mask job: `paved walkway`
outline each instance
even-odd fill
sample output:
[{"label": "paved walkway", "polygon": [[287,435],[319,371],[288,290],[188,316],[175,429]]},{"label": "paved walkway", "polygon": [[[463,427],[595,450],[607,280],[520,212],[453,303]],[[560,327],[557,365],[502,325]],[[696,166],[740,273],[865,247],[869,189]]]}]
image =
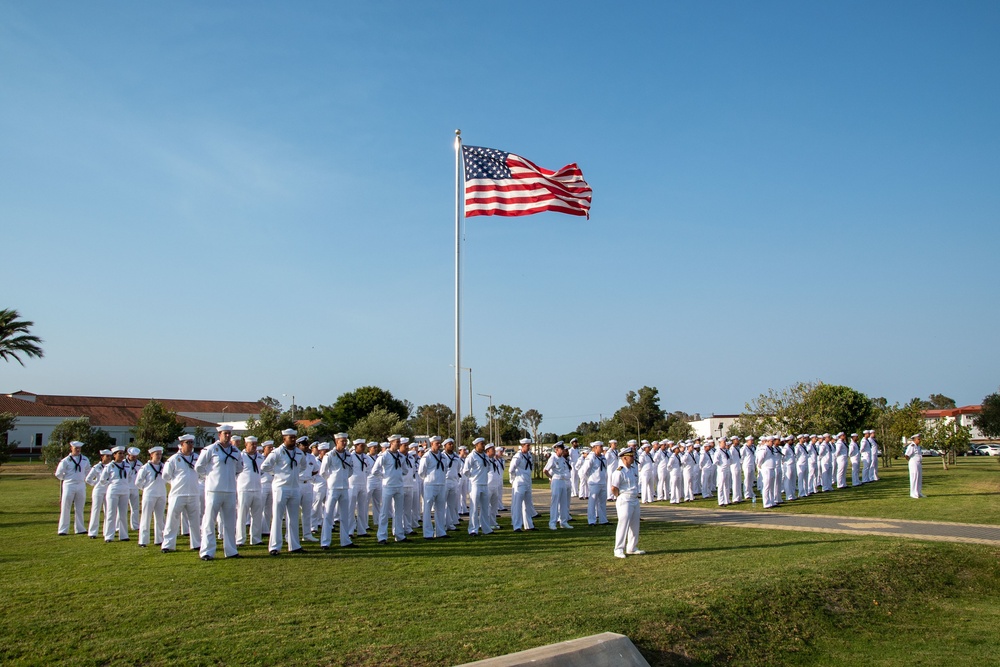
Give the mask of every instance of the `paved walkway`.
[{"label": "paved walkway", "polygon": [[[970,543],[1000,546],[1000,526],[990,525],[841,516],[795,514],[769,511],[725,510],[716,510],[674,505],[643,505],[641,511],[642,520],[707,524],[748,528],[898,537],[935,541]],[[581,515],[586,521],[586,502],[574,498],[571,503],[571,510],[579,525]],[[613,504],[609,504],[609,520],[614,521]]]}]

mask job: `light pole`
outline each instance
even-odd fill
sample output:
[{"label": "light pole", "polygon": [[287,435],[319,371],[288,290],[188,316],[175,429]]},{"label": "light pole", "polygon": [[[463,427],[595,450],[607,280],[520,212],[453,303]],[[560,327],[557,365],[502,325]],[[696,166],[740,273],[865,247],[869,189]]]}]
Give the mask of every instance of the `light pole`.
[{"label": "light pole", "polygon": [[[479,395],[488,398],[490,402],[489,407],[488,419],[489,423],[489,427],[490,441],[495,442],[494,438],[493,427],[493,411],[492,394],[487,394],[481,393],[477,395]],[[471,376],[470,378],[470,384],[471,382]]]}]

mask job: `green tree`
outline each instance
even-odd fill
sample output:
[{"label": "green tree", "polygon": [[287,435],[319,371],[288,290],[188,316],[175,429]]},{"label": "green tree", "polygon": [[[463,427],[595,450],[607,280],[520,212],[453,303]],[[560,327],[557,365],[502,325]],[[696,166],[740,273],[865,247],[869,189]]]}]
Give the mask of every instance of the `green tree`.
[{"label": "green tree", "polygon": [[9,439],[9,432],[15,427],[17,419],[13,413],[5,412],[0,412],[0,467],[10,460],[11,452],[19,443],[15,441],[10,443]]},{"label": "green tree", "polygon": [[[418,406],[409,421],[410,426],[413,432],[429,435],[436,434],[443,436],[453,432],[452,426],[454,419],[454,411],[446,405],[439,403]],[[466,433],[464,425],[462,434]]]},{"label": "green tree", "polygon": [[377,406],[368,414],[355,422],[350,432],[352,437],[363,438],[369,441],[385,441],[388,435],[395,434],[410,436],[412,432],[405,419],[401,418],[399,414],[382,406]]},{"label": "green tree", "polygon": [[770,389],[747,404],[744,411],[729,430],[729,434],[742,436],[769,433],[787,433],[853,431],[867,428],[873,416],[872,402],[866,395],[849,387],[821,383],[801,382],[782,390]]},{"label": "green tree", "polygon": [[910,435],[922,431],[925,424],[922,401],[916,397],[907,404],[901,407],[898,403],[890,405],[885,398],[877,398],[872,400],[873,406],[872,427],[876,432],[875,436],[882,454],[885,467],[891,467],[892,461],[902,455],[906,441]]},{"label": "green tree", "polygon": [[135,426],[131,431],[135,439],[135,445],[143,450],[156,446],[166,447],[175,442],[178,437],[184,432],[184,425],[178,418],[177,414],[166,409],[163,404],[155,400],[152,400],[144,406]]},{"label": "green tree", "polygon": [[974,417],[974,425],[985,437],[993,439],[1000,438],[1000,392],[995,392],[984,397],[982,404],[982,409],[980,413]]},{"label": "green tree", "polygon": [[69,454],[69,444],[73,439],[84,443],[82,451],[93,463],[99,460],[99,450],[114,447],[116,443],[113,437],[105,430],[91,426],[88,416],[65,420],[55,427],[47,443],[42,449],[42,457],[47,466],[54,469],[60,460]]},{"label": "green tree", "polygon": [[18,311],[10,309],[0,309],[0,359],[7,361],[13,359],[24,365],[21,355],[28,357],[42,358],[44,353],[40,345],[43,341],[36,336],[29,333],[30,328],[34,326],[34,322],[20,320]]},{"label": "green tree", "polygon": [[261,410],[258,420],[252,417],[247,420],[247,434],[257,437],[259,441],[272,440],[276,443],[281,443],[280,431],[290,428],[295,428],[295,423],[288,412],[280,412],[280,404],[276,407],[266,405]]},{"label": "green tree", "polygon": [[694,437],[694,430],[688,422],[683,420],[675,420],[668,429],[664,437],[667,439],[677,442]]},{"label": "green tree", "polygon": [[953,409],[957,407],[954,399],[941,394],[931,394],[928,399],[922,402],[923,407],[928,410],[935,409],[933,410]]},{"label": "green tree", "polygon": [[518,441],[522,437],[521,424],[521,419],[523,412],[520,408],[505,404],[501,404],[487,409],[488,416],[492,416],[494,427],[498,441],[494,444],[501,445],[504,443],[513,443]]},{"label": "green tree", "polygon": [[971,441],[971,433],[969,428],[959,424],[955,419],[938,419],[924,428],[924,444],[928,447],[940,450],[942,454],[941,458],[944,470],[949,470],[949,464],[955,463],[955,455],[959,452],[967,450]]},{"label": "green tree", "polygon": [[405,420],[409,418],[413,406],[407,402],[397,399],[388,391],[375,386],[365,386],[343,394],[337,398],[336,402],[331,406],[320,406],[321,415],[320,419],[331,429],[335,431],[350,431],[358,421],[372,413],[376,408],[381,407],[397,415],[399,419]]},{"label": "green tree", "polygon": [[866,395],[849,387],[821,383],[806,394],[802,408],[805,419],[804,429],[795,432],[836,432],[842,430],[846,432],[859,431],[868,428],[872,415],[872,402]]},{"label": "green tree", "polygon": [[543,418],[542,413],[535,409],[529,409],[521,415],[521,423],[525,429],[531,432],[532,436],[533,442],[538,443],[539,439],[539,428]]}]

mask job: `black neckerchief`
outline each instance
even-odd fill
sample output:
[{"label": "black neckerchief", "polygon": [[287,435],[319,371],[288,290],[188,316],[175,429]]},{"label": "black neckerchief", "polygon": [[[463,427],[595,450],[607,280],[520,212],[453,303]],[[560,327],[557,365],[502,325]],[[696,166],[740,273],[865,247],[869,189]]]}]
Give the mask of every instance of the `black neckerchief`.
[{"label": "black neckerchief", "polygon": [[253,467],[253,471],[255,474],[259,474],[259,470],[256,461],[257,457],[255,453],[254,455],[247,454],[248,457]]},{"label": "black neckerchief", "polygon": [[364,454],[359,454],[355,451],[355,456],[360,463],[361,465],[361,470],[364,471],[366,467],[366,463],[365,456]]},{"label": "black neckerchief", "polygon": [[444,470],[445,468],[441,456],[435,452],[431,452],[432,457],[433,456],[436,463],[436,470]]},{"label": "black neckerchief", "polygon": [[113,462],[114,467],[118,470],[118,479],[123,479],[127,478],[127,473],[125,469],[125,464],[118,464],[117,462]]},{"label": "black neckerchief", "polygon": [[180,454],[180,457],[193,471],[194,467],[194,457],[192,453],[192,455],[190,460],[189,460],[182,454]]},{"label": "black neckerchief", "polygon": [[342,469],[346,468],[347,469],[353,470],[353,464],[349,461],[349,457],[346,452],[342,454],[342,453],[335,450],[334,449],[334,453],[341,462]]},{"label": "black neckerchief", "polygon": [[397,452],[392,452],[390,449],[390,453],[394,459],[394,469],[402,468],[401,457]]},{"label": "black neckerchief", "polygon": [[456,455],[446,453],[446,455],[449,459],[449,463],[448,467],[449,471],[453,465],[455,459],[461,458]]},{"label": "black neckerchief", "polygon": [[82,453],[78,459],[73,459],[72,454],[68,457],[75,466],[75,472],[81,472],[82,470],[81,466],[82,462]]},{"label": "black neckerchief", "polygon": [[233,447],[225,448],[220,445],[217,449],[223,453],[224,457],[221,462],[225,464],[230,460],[236,460],[236,456],[232,452]]},{"label": "black neckerchief", "polygon": [[290,468],[296,467],[297,463],[297,457],[294,452],[294,448],[292,449],[285,447],[284,449],[285,453],[289,460],[290,464]]},{"label": "black neckerchief", "polygon": [[154,464],[151,461],[149,464],[151,469],[154,471],[154,480],[161,475],[163,467],[162,462],[159,468],[156,468]]},{"label": "black neckerchief", "polygon": [[598,455],[595,455],[596,459],[599,461],[600,465],[600,469],[603,470],[606,468],[606,462],[604,456],[600,454],[596,454]]},{"label": "black neckerchief", "polygon": [[529,454],[525,454],[523,458],[524,458],[525,462],[525,469],[529,470],[532,469],[532,463],[531,455]]}]

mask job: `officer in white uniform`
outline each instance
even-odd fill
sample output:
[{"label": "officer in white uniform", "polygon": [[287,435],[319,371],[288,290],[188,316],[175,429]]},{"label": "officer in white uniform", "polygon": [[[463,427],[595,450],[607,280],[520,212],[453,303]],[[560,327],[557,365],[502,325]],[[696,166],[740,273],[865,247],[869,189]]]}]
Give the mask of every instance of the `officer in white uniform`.
[{"label": "officer in white uniform", "polygon": [[237,513],[237,477],[243,468],[241,453],[231,442],[232,426],[224,424],[217,428],[219,439],[201,452],[194,469],[205,479],[205,509],[201,523],[202,541],[199,556],[206,561],[214,559],[217,547],[216,530],[216,520],[220,522],[225,558],[239,557],[235,541]]},{"label": "officer in white uniform", "polygon": [[162,462],[163,446],[156,446],[149,449],[150,460],[141,467],[136,478],[136,486],[142,491],[141,500],[141,511],[138,541],[139,547],[147,547],[149,540],[149,529],[152,520],[154,532],[154,546],[162,545],[164,534],[165,513],[167,492],[163,472],[164,465]]},{"label": "officer in white uniform", "polygon": [[382,474],[380,470],[377,474],[374,465],[382,450],[378,442],[368,442],[367,462],[368,460],[367,491],[368,503],[362,512],[365,519],[365,532],[371,525],[368,521],[368,506],[370,503],[371,513],[371,522],[375,524],[375,530],[377,530],[382,508]]},{"label": "officer in white uniform", "polygon": [[243,469],[237,477],[237,496],[236,547],[243,546],[246,538],[248,522],[250,531],[250,545],[255,546],[261,544],[263,537],[263,498],[261,478],[261,466],[265,458],[257,452],[257,438],[253,436],[247,436],[244,441],[245,445],[244,450],[241,454],[243,465]]},{"label": "officer in white uniform", "polygon": [[533,524],[531,508],[533,460],[530,451],[532,442],[530,438],[524,438],[519,441],[520,451],[516,452],[510,462],[508,470],[512,488],[511,519],[514,531],[519,532],[523,530],[536,530]]},{"label": "officer in white uniform", "polygon": [[296,435],[295,429],[286,429],[281,432],[283,442],[268,455],[261,466],[262,472],[272,475],[272,516],[268,548],[271,556],[278,556],[283,543],[282,526],[287,530],[288,549],[290,553],[299,553],[303,551],[300,545],[299,534],[299,511],[301,482],[311,476],[311,470],[306,466],[304,457],[295,445]]},{"label": "officer in white uniform", "polygon": [[389,448],[380,454],[373,467],[373,476],[382,479],[382,505],[378,523],[377,537],[379,544],[387,544],[389,519],[392,519],[394,538],[396,542],[407,541],[404,525],[404,485],[403,478],[407,470],[403,455],[399,451],[401,435],[394,434],[389,436]]},{"label": "officer in white uniform", "polygon": [[359,536],[366,536],[369,523],[368,514],[368,480],[374,461],[368,457],[365,451],[367,442],[364,438],[354,439],[354,446],[352,474],[349,480],[349,534]]},{"label": "officer in white uniform", "polygon": [[585,459],[580,474],[588,483],[588,522],[590,526],[608,523],[606,512],[606,490],[608,486],[608,462],[603,453],[603,443],[599,441],[591,442],[591,450]]},{"label": "officer in white uniform", "polygon": [[142,466],[142,461],[138,458],[141,452],[138,448],[133,446],[128,448],[126,452],[125,464],[129,474],[129,499],[128,503],[130,519],[130,530],[138,530],[141,512],[141,508],[139,490],[136,484],[136,480],[139,470]]},{"label": "officer in white uniform", "polygon": [[644,555],[644,551],[639,550],[637,545],[640,526],[640,510],[638,472],[634,464],[634,450],[630,446],[621,451],[618,467],[611,475],[611,488],[615,499],[618,522],[616,530],[616,538],[613,556],[624,559],[628,555]]},{"label": "officer in white uniform", "polygon": [[642,445],[638,458],[638,471],[640,483],[641,497],[641,503],[652,503],[656,498],[655,490],[656,468],[651,452],[651,444],[644,441]]},{"label": "officer in white uniform", "polygon": [[430,438],[430,449],[420,460],[418,467],[418,474],[423,483],[424,496],[422,522],[424,539],[430,539],[447,537],[447,524],[448,520],[447,501],[447,458],[440,450],[442,437],[435,435]]},{"label": "officer in white uniform", "polygon": [[[272,490],[272,474],[264,471],[262,468],[260,472],[261,488],[262,520],[262,527],[261,540],[265,537],[269,538],[269,534],[272,516],[273,499]],[[274,444],[273,440],[265,440],[261,445],[261,463],[274,451]]]},{"label": "officer in white uniform", "polygon": [[335,440],[335,448],[324,457],[320,475],[327,481],[327,498],[320,539],[321,549],[329,549],[332,541],[332,529],[335,518],[339,520],[339,546],[344,547],[356,547],[349,536],[351,532],[349,486],[350,479],[353,474],[354,462],[353,454],[347,450],[348,437],[347,433],[338,433]]},{"label": "officer in white uniform", "polygon": [[[166,524],[161,551],[165,553],[175,550],[182,517],[186,517],[187,525],[197,527],[201,525],[201,489],[199,483],[199,475],[195,467],[197,460],[194,450],[195,435],[185,434],[179,437],[179,451],[170,457],[163,467],[163,479],[171,485],[168,496]],[[200,530],[190,530],[190,549],[200,551],[201,539]]]},{"label": "officer in white uniform", "polygon": [[715,452],[714,457],[717,473],[717,501],[719,506],[725,506],[731,503],[731,492],[732,488],[731,470],[730,466],[731,458],[728,444],[725,440],[721,440],[720,445]]},{"label": "officer in white uniform", "polygon": [[70,530],[70,520],[73,515],[75,534],[82,534],[86,532],[83,516],[86,497],[86,481],[91,465],[88,458],[82,454],[83,442],[73,440],[70,444],[70,453],[58,463],[54,476],[61,481],[61,492],[60,515],[57,531],[59,535],[68,535]]},{"label": "officer in white uniform", "polygon": [[911,436],[910,441],[905,450],[904,455],[908,462],[910,485],[910,497],[915,499],[925,497],[922,491],[922,452],[920,444],[921,438],[921,434],[918,433]]},{"label": "officer in white uniform", "polygon": [[459,522],[460,500],[459,496],[461,487],[463,460],[454,452],[454,441],[451,437],[443,440],[444,453],[447,468],[446,473],[446,491],[447,531],[456,530]]},{"label": "officer in white uniform", "polygon": [[484,438],[479,437],[473,441],[474,451],[466,457],[462,472],[463,478],[468,479],[470,487],[470,515],[468,531],[470,535],[489,534],[493,532],[492,528],[493,522],[489,514],[489,473],[493,466],[492,462],[486,454]]},{"label": "officer in white uniform", "polygon": [[299,491],[299,506],[296,511],[296,516],[301,518],[302,541],[315,542],[321,541],[313,535],[314,525],[312,508],[313,504],[313,485],[315,478],[320,472],[320,463],[316,457],[309,452],[308,436],[302,436],[296,439],[296,444],[299,452],[304,473],[300,482]]},{"label": "officer in white uniform", "polygon": [[[617,447],[618,443],[615,439],[608,440],[608,447],[604,452],[604,457],[606,465],[606,473],[605,477],[606,483],[605,497],[607,501],[613,501],[614,499],[611,489],[611,472],[617,469],[618,465],[618,459],[619,455]],[[603,508],[604,504],[602,501],[601,505]]]},{"label": "officer in white uniform", "polygon": [[577,438],[570,439],[570,446],[568,450],[569,454],[569,461],[571,468],[570,489],[571,497],[579,497],[580,480],[578,472],[578,464],[581,458],[581,453],[579,449],[579,444]]},{"label": "officer in white uniform", "polygon": [[91,539],[96,539],[99,535],[101,527],[101,513],[104,509],[107,483],[102,480],[103,469],[112,461],[111,450],[100,450],[101,460],[91,468],[86,477],[86,483],[93,487],[91,497],[91,510],[88,534]]},{"label": "officer in white uniform", "polygon": [[[860,471],[861,460],[860,455],[861,453],[857,433],[852,433],[850,445],[846,446],[851,467],[852,479],[852,487],[861,485]],[[836,445],[843,445],[843,437],[839,437]]]},{"label": "officer in white uniform", "polygon": [[125,462],[125,446],[117,446],[112,449],[113,460],[104,470],[102,474],[102,480],[107,485],[105,507],[104,542],[112,542],[117,531],[120,541],[129,541],[128,533],[129,529],[128,516],[129,497],[131,486],[129,478],[128,466]]},{"label": "officer in white uniform", "polygon": [[542,471],[550,480],[550,511],[549,526],[550,530],[556,530],[559,525],[566,529],[573,529],[569,522],[569,507],[572,484],[572,466],[569,452],[562,441],[557,441],[553,448],[553,453],[549,458]]}]

